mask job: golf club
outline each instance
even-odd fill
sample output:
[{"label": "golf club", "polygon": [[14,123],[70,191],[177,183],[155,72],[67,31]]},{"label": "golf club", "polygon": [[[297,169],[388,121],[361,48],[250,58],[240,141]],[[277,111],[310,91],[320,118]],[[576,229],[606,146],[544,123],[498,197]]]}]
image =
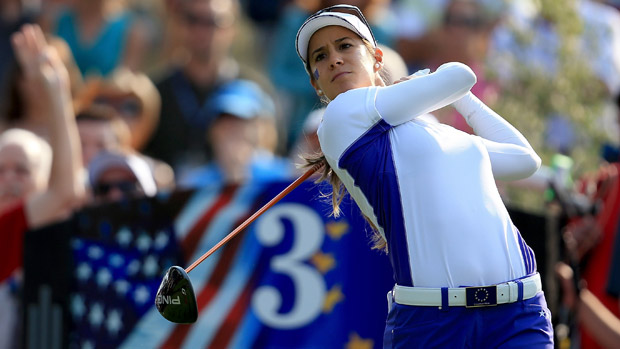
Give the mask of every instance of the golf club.
[{"label": "golf club", "polygon": [[249,225],[258,217],[307,179],[315,172],[323,166],[320,163],[313,166],[247,219],[186,269],[176,266],[170,267],[163,278],[156,295],[155,304],[161,315],[168,320],[175,323],[192,323],[196,321],[198,316],[198,312],[195,294],[188,273]]}]

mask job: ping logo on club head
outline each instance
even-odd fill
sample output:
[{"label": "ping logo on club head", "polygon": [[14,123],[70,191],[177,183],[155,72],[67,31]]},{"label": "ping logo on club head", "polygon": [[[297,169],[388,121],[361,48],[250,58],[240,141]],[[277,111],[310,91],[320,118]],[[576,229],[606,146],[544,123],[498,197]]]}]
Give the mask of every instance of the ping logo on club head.
[{"label": "ping logo on club head", "polygon": [[159,304],[165,304],[180,305],[181,303],[180,298],[181,297],[177,296],[173,298],[172,296],[158,295],[156,298],[156,303]]}]

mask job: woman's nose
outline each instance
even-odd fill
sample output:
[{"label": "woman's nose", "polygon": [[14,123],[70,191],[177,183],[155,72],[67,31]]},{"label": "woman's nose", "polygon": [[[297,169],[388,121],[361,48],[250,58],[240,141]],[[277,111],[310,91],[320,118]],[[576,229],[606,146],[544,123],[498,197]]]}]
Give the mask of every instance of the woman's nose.
[{"label": "woman's nose", "polygon": [[343,61],[340,55],[332,55],[332,58],[330,63],[330,67],[334,67],[337,65],[342,65],[343,63]]}]

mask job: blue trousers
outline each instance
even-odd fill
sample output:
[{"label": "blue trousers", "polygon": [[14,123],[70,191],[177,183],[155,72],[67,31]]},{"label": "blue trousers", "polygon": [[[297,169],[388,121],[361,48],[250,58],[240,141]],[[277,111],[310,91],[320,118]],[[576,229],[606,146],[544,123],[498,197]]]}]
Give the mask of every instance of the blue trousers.
[{"label": "blue trousers", "polygon": [[468,308],[460,306],[448,307],[411,306],[393,303],[388,314],[384,336],[383,348],[548,348],[553,349],[553,330],[550,313],[543,293],[539,292],[535,297],[522,301],[494,306],[475,308]]}]

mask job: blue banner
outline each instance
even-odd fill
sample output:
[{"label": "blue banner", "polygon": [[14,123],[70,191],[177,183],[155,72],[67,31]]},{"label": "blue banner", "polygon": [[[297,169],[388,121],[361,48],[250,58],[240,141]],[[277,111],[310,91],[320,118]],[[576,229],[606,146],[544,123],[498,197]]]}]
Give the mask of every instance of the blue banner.
[{"label": "blue banner", "polygon": [[[386,293],[393,285],[391,269],[386,255],[370,249],[370,229],[355,206],[346,199],[342,206],[344,215],[337,219],[330,216],[330,203],[321,196],[321,190],[329,190],[309,182],[303,184],[262,215],[249,227],[189,273],[197,298],[199,317],[196,323],[188,325],[171,324],[159,314],[154,305],[155,294],[163,275],[172,264],[186,267],[287,186],[289,182],[209,188],[82,210],[71,221],[27,235],[25,270],[25,309],[35,309],[29,313],[25,310],[25,343],[32,343],[46,333],[48,341],[57,341],[60,347],[192,348],[380,348],[387,311]],[[55,244],[68,244],[57,253],[69,251],[71,258],[55,258],[47,240],[51,236],[63,240]],[[56,319],[63,319],[61,328],[53,324],[49,309],[57,309]],[[48,270],[65,271],[64,277],[40,271],[43,262]]]}]

